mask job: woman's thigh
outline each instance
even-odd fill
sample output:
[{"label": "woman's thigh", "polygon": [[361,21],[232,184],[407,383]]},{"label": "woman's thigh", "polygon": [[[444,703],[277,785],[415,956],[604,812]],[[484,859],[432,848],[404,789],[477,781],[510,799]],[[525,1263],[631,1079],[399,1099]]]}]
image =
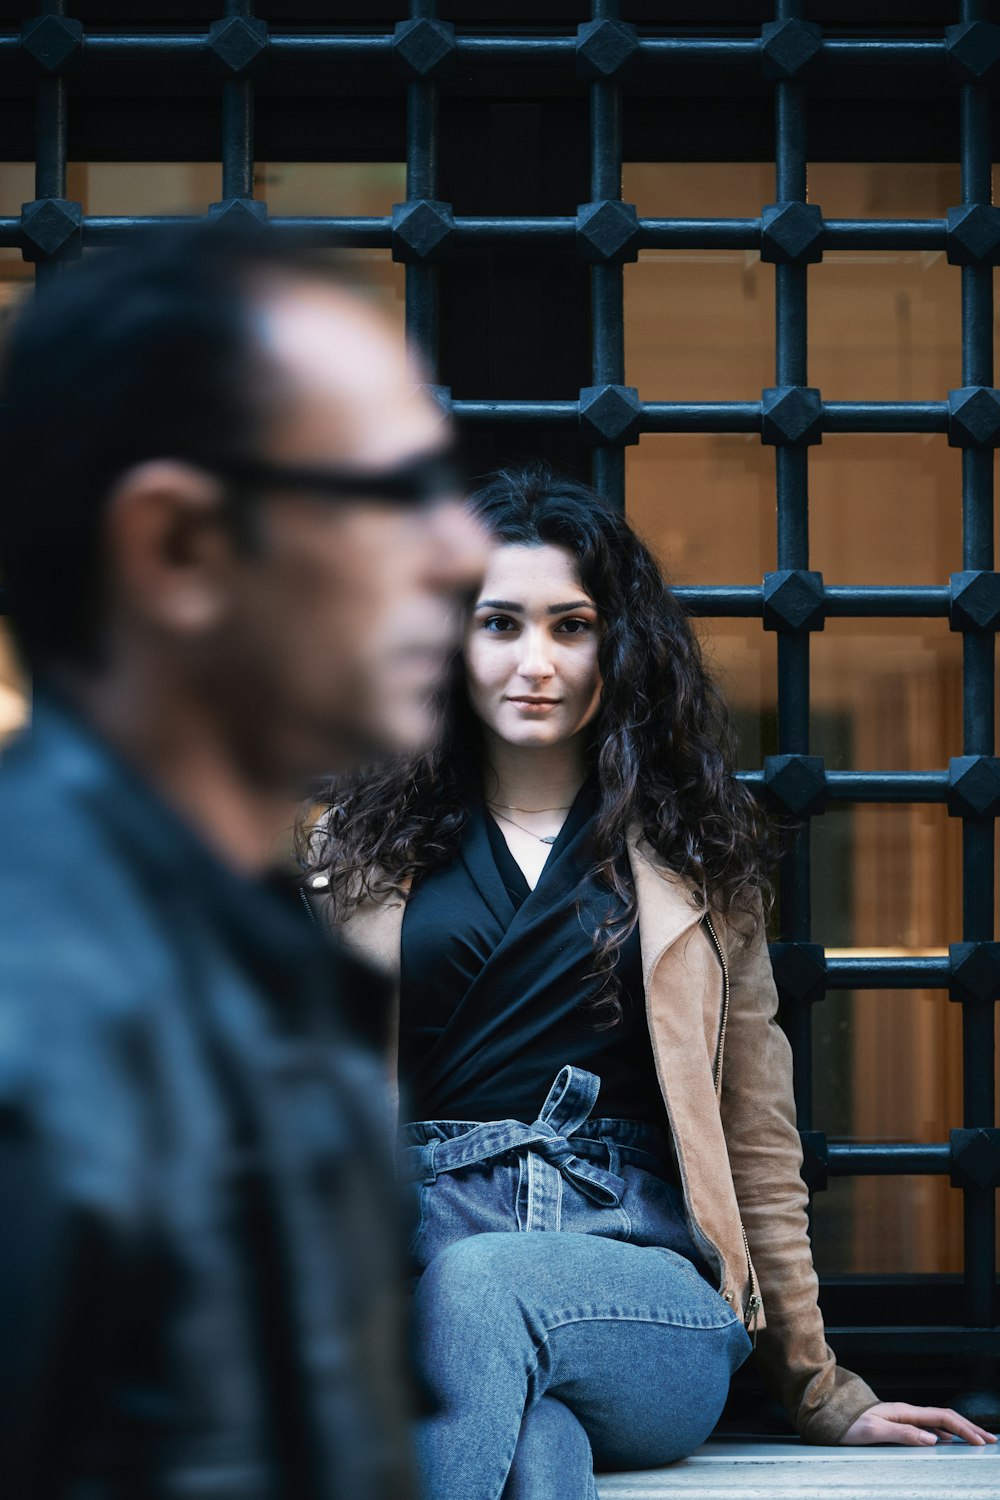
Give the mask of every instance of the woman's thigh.
[{"label": "woman's thigh", "polygon": [[712,1429],[724,1404],[730,1376],[749,1354],[749,1339],[732,1310],[687,1260],[671,1251],[639,1247],[590,1235],[564,1233],[491,1233],[472,1236],[449,1247],[431,1263],[418,1285],[414,1305],[418,1351],[431,1389],[454,1420],[478,1410],[484,1424],[518,1422],[526,1407],[548,1393],[567,1405],[585,1428],[599,1466],[640,1467],[664,1463],[693,1450]]}]

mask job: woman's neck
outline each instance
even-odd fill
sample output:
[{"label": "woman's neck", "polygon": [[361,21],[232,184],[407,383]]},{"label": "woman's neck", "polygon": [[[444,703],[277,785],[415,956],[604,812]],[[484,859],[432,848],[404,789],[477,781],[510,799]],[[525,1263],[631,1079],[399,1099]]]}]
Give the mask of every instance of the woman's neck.
[{"label": "woman's neck", "polygon": [[484,791],[487,801],[496,805],[528,811],[570,807],[586,777],[587,769],[580,737],[555,745],[538,747],[514,746],[486,730],[485,751]]}]

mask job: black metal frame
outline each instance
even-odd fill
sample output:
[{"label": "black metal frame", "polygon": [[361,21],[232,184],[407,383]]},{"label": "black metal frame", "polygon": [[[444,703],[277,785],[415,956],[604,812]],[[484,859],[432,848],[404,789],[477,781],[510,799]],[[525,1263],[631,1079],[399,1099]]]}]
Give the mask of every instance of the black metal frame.
[{"label": "black metal frame", "polygon": [[[1000,574],[994,569],[993,450],[1000,442],[1000,392],[993,387],[993,268],[1000,260],[1000,211],[991,200],[992,87],[1000,71],[1000,31],[987,0],[962,0],[959,20],[935,34],[826,35],[804,16],[800,0],[781,0],[759,34],[647,34],[620,20],[617,0],[593,0],[590,19],[574,32],[457,32],[431,0],[412,0],[408,18],[390,29],[294,32],[256,19],[250,0],[228,0],[208,30],[84,32],[60,0],[48,0],[21,29],[0,33],[0,77],[35,76],[36,196],[18,218],[0,218],[0,245],[18,246],[43,277],[85,247],[120,241],[155,219],[86,217],[65,197],[70,76],[99,75],[108,89],[149,61],[206,79],[213,69],[222,93],[222,198],[213,213],[265,217],[266,206],[253,198],[255,87],[265,63],[278,79],[334,63],[393,69],[405,77],[407,199],[384,218],[274,220],[321,244],[387,248],[406,265],[407,327],[435,364],[441,323],[440,263],[449,257],[564,256],[590,267],[590,385],[553,400],[456,399],[441,385],[437,397],[469,434],[529,434],[541,449],[558,433],[590,447],[596,485],[624,505],[626,447],[648,433],[755,432],[776,451],[777,567],[758,587],[687,588],[679,591],[697,616],[758,618],[778,635],[778,752],[744,777],[806,822],[783,866],[780,935],[771,952],[795,1059],[798,1112],[809,1185],[819,1191],[830,1175],[947,1174],[965,1196],[965,1265],[960,1304],[935,1325],[905,1313],[900,1327],[832,1327],[831,1342],[862,1365],[924,1354],[952,1364],[953,1384],[995,1391],[997,1370],[995,1193],[1000,1180],[1000,1134],[995,1119],[994,1004],[1000,994],[1000,947],[994,935],[994,820],[1000,808],[1000,763],[995,754],[994,639],[1000,617]],[[809,820],[831,802],[938,802],[963,823],[963,931],[946,958],[854,959],[828,957],[810,934]],[[962,450],[963,558],[949,583],[914,587],[828,587],[808,562],[808,450],[825,432],[943,433]],[[937,772],[829,771],[809,749],[810,634],[832,617],[948,617],[964,648],[963,752]],[[832,1142],[813,1125],[811,1093],[811,1007],[829,989],[940,988],[963,1007],[964,1117],[948,1140],[929,1145],[861,1145]],[[943,249],[962,274],[962,387],[931,402],[826,402],[808,382],[807,269],[829,249],[900,249]],[[650,248],[755,249],[776,269],[775,383],[752,402],[646,402],[624,380],[623,266]],[[834,90],[841,71],[861,68],[887,80],[916,68],[949,79],[960,120],[962,199],[943,220],[827,220],[806,195],[806,125],[813,79]],[[773,88],[776,198],[753,219],[643,219],[621,197],[624,98],[635,79],[671,78],[688,66]],[[458,74],[510,67],[589,83],[590,199],[572,216],[462,216],[439,196],[439,100]]]}]

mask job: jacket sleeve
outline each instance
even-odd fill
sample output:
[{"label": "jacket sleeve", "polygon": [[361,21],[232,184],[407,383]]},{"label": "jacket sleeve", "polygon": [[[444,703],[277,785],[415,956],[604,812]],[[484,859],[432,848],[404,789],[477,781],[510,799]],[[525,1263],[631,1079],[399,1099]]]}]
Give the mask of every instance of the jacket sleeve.
[{"label": "jacket sleeve", "polygon": [[791,1049],[776,1020],[777,996],[762,927],[749,945],[734,937],[729,944],[731,1000],[723,1066],[721,1108],[734,1182],[767,1320],[757,1342],[756,1361],[767,1384],[780,1398],[802,1438],[816,1444],[836,1444],[860,1414],[880,1400],[863,1379],[838,1365],[827,1343],[818,1301],[818,1281],[813,1267],[806,1212],[808,1195],[800,1174],[802,1159],[793,1098]]},{"label": "jacket sleeve", "polygon": [[[96,1412],[107,1405],[109,1372],[118,1353],[123,1311],[134,1291],[135,1191],[128,1169],[137,1130],[116,1083],[124,1032],[113,1037],[93,1004],[93,951],[77,943],[78,973],[71,973],[61,945],[51,944],[52,963],[27,916],[18,928],[5,918],[0,965],[0,1430],[4,1500],[55,1500],[67,1491],[70,1475],[79,1472],[80,1446],[94,1430]],[[75,934],[66,923],[64,941],[68,945]],[[134,1090],[136,1111],[143,1102]]]},{"label": "jacket sleeve", "polygon": [[112,1331],[119,1279],[101,1218],[63,1193],[49,1147],[32,1113],[8,1099],[0,1101],[0,1221],[4,1226],[0,1260],[0,1325],[4,1330],[0,1355],[0,1446],[4,1467],[3,1494],[11,1500],[52,1500],[62,1494],[77,1446],[88,1425],[89,1403],[106,1376],[105,1348]]}]

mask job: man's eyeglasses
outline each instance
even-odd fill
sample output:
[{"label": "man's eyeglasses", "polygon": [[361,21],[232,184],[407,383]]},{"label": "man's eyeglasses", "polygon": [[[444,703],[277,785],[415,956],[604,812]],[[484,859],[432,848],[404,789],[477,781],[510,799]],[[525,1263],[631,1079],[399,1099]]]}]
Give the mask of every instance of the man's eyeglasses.
[{"label": "man's eyeglasses", "polygon": [[287,465],[254,459],[229,461],[208,466],[213,473],[239,487],[254,490],[288,490],[336,500],[386,502],[391,504],[420,506],[465,495],[461,471],[454,452],[450,448],[424,454],[383,470]]}]

